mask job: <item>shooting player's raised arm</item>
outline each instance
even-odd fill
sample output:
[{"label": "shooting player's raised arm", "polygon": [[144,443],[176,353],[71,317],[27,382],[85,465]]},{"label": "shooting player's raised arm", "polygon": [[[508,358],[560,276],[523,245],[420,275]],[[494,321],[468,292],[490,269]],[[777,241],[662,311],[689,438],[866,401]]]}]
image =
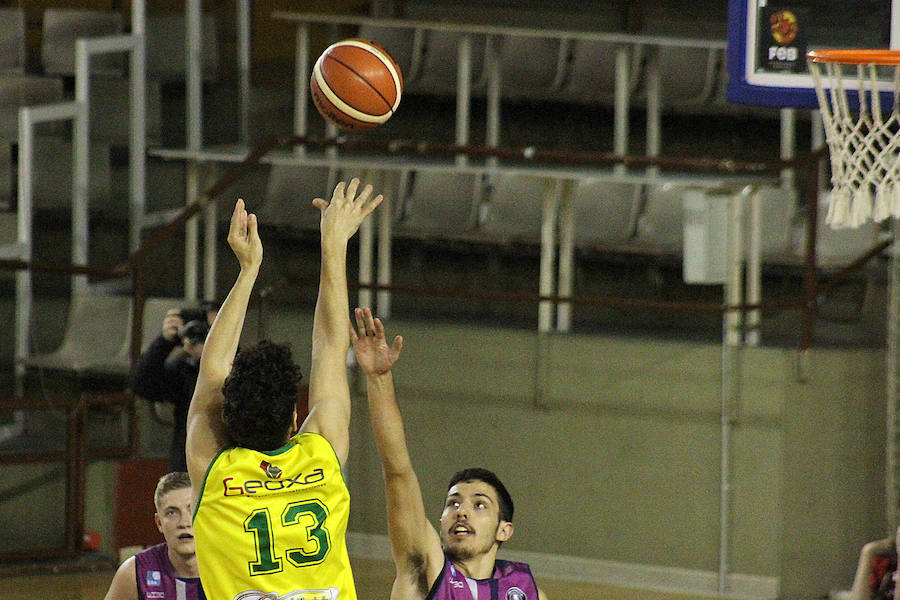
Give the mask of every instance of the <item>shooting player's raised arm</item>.
[{"label": "shooting player's raised arm", "polygon": [[349,315],[348,289],[346,273],[347,245],[363,221],[381,203],[382,195],[373,196],[372,186],[367,185],[360,191],[360,181],[355,178],[348,183],[341,182],[335,187],[330,203],[318,197],[312,202],[321,212],[321,274],[313,326],[309,392],[309,414],[302,430],[322,434],[332,445],[341,464],[345,462],[349,449],[350,398],[346,369],[346,356],[350,343],[348,331]]},{"label": "shooting player's raised arm", "polygon": [[255,215],[247,213],[243,200],[238,199],[232,216],[227,240],[240,264],[240,272],[209,331],[201,358],[197,382],[188,412],[186,450],[188,472],[193,483],[194,499],[199,498],[199,491],[210,463],[227,442],[221,413],[222,397],[222,386],[229,373],[237,350],[249,300],[262,261],[263,249],[258,233],[258,223]]}]

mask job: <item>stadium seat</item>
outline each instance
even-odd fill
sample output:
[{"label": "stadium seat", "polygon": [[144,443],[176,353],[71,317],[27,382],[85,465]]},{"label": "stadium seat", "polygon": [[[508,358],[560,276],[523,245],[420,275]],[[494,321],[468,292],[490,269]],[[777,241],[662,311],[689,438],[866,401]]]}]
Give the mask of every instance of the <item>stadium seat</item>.
[{"label": "stadium seat", "polygon": [[419,39],[422,35],[420,31],[409,28],[402,28],[367,25],[361,25],[357,37],[373,41],[386,49],[400,68],[402,75],[405,80],[413,77],[413,66],[421,58],[415,54],[421,50],[421,43]]},{"label": "stadium seat", "polygon": [[20,7],[6,7],[0,9],[0,73],[13,73],[24,74],[26,70],[26,33],[24,9]]},{"label": "stadium seat", "polygon": [[[615,96],[616,66],[616,55],[619,45],[612,42],[580,39],[574,41],[565,80],[557,95],[561,99],[574,102],[585,103],[599,102],[611,105]],[[629,68],[628,91],[630,97],[635,91],[638,80],[639,69],[643,54],[642,46],[628,46]]]},{"label": "stadium seat", "polygon": [[638,219],[636,232],[635,245],[639,248],[649,251],[680,254],[682,249],[683,233],[683,206],[682,197],[684,188],[670,184],[648,185],[645,191],[645,201],[643,209]]},{"label": "stadium seat", "polygon": [[[73,170],[72,143],[64,138],[52,136],[36,136],[34,141],[33,174],[33,206],[37,209],[70,209],[72,202]],[[110,149],[108,145],[93,142],[90,147],[89,171],[89,205],[91,209],[103,211],[114,208],[110,206]],[[121,207],[121,211],[127,211],[126,207]]]},{"label": "stadium seat", "polygon": [[613,183],[598,179],[589,178],[576,180],[572,191],[571,200],[575,217],[575,242],[578,247],[588,248],[598,245],[618,245],[627,242],[633,234],[639,205],[641,188],[636,184]]},{"label": "stadium seat", "polygon": [[[29,75],[5,74],[0,74],[0,139],[14,142],[18,142],[18,123],[19,111],[20,107],[60,102],[63,100],[63,83],[60,78]],[[53,123],[39,125],[41,132],[46,133],[62,131],[61,125]]]},{"label": "stadium seat", "polygon": [[[25,362],[27,369],[44,369],[67,372],[77,376],[98,375],[125,377],[129,375],[131,367],[130,358],[132,331],[132,298],[128,296],[116,296],[85,292],[72,297],[62,344],[53,352],[31,356]],[[145,299],[142,320],[142,349],[146,348],[160,333],[163,318],[169,308],[178,308],[191,305],[187,301],[178,298],[152,297]]]},{"label": "stadium seat", "polygon": [[336,173],[327,167],[314,167],[276,164],[271,166],[266,186],[264,202],[257,211],[261,225],[271,225],[299,231],[315,231],[319,229],[320,213],[311,203],[315,197],[330,198],[332,182],[337,182]]},{"label": "stadium seat", "polygon": [[[565,67],[570,41],[556,38],[516,36],[510,34],[502,39],[500,47],[501,93],[503,98],[511,99],[522,98],[532,100],[543,98],[549,98],[560,83]],[[527,60],[522,59],[527,56]]]},{"label": "stadium seat", "polygon": [[400,217],[394,230],[396,235],[416,237],[453,237],[473,232],[477,221],[477,201],[479,197],[480,177],[470,174],[427,171],[419,171],[411,174],[408,193],[402,195]]},{"label": "stadium seat", "polygon": [[27,369],[63,371],[79,376],[95,374],[100,375],[127,376],[131,366],[127,359],[130,341],[132,302],[130,296],[113,296],[86,292],[75,295],[71,298],[64,336],[59,347],[50,353],[34,355],[23,361]]},{"label": "stadium seat", "polygon": [[[797,195],[796,190],[772,186],[766,186],[755,191],[761,202],[761,248],[764,259],[777,261],[791,254],[793,225],[797,210]],[[749,239],[749,232],[744,239]],[[749,219],[746,220],[749,228]]]},{"label": "stadium seat", "polygon": [[543,211],[543,202],[552,180],[544,178],[515,174],[501,173],[490,178],[484,216],[481,225],[481,231],[491,239],[500,242],[517,242],[536,243],[540,242]]},{"label": "stadium seat", "polygon": [[[707,48],[668,44],[656,46],[656,65],[658,69],[662,107],[676,110],[706,109],[718,90],[721,66],[725,63],[724,48]],[[726,11],[705,15],[701,20],[685,14],[678,6],[661,3],[651,3],[646,6],[641,34],[671,38],[696,40],[700,43],[719,41],[724,42],[727,34]],[[645,101],[643,94],[639,93],[639,101]]]},{"label": "stadium seat", "polygon": [[[408,81],[404,79],[404,88],[408,93],[428,95],[446,95],[455,93],[457,84],[458,50],[461,34],[438,30],[428,30],[424,35],[421,64],[420,68]],[[483,89],[483,71],[486,36],[473,34],[471,38],[471,80],[473,92]]]},{"label": "stadium seat", "polygon": [[[91,84],[90,118],[90,130],[92,138],[113,145],[123,146],[128,144],[130,133],[130,83],[128,79],[120,78],[92,78]],[[148,80],[146,84],[145,125],[146,136],[145,140],[148,145],[157,145],[161,143],[162,101],[159,81]]]},{"label": "stadium seat", "polygon": [[[41,57],[44,73],[54,75],[75,76],[75,43],[77,39],[121,34],[123,30],[122,17],[120,13],[115,11],[70,9],[64,8],[46,8],[43,17],[41,47]],[[121,76],[125,74],[125,54],[121,52],[109,53],[91,57],[91,74]]]},{"label": "stadium seat", "polygon": [[[186,30],[184,13],[180,12],[168,14],[151,14],[147,16],[146,51],[147,77],[163,82],[174,81],[184,81],[186,76],[185,50]],[[215,81],[219,79],[220,73],[218,37],[218,22],[215,14],[205,13],[201,20],[201,40],[202,74],[204,81]]]},{"label": "stadium seat", "polygon": [[[7,259],[16,258],[20,256],[20,252],[18,247],[17,214],[14,212],[0,212],[0,257]],[[3,270],[2,273],[9,274],[14,271]]]},{"label": "stadium seat", "polygon": [[250,88],[248,123],[250,142],[259,141],[274,135],[283,135],[294,131],[294,88],[276,84],[261,86],[254,86]]},{"label": "stadium seat", "polygon": [[[720,60],[724,60],[721,50],[714,48],[701,48],[674,46],[657,46],[656,67],[659,73],[660,93],[663,108],[672,109],[699,107],[704,105],[713,97]],[[646,95],[639,93],[637,99],[646,101]]]}]

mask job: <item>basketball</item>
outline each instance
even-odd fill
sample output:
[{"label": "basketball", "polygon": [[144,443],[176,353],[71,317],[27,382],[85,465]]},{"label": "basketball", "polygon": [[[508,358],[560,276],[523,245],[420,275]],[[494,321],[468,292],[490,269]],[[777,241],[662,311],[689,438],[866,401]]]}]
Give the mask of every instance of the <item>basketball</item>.
[{"label": "basketball", "polygon": [[325,119],[345,131],[362,131],[371,129],[387,121],[395,112],[400,102],[403,84],[400,68],[384,48],[371,41],[351,38],[333,44],[324,51],[315,63],[310,80],[310,91],[317,110]]}]

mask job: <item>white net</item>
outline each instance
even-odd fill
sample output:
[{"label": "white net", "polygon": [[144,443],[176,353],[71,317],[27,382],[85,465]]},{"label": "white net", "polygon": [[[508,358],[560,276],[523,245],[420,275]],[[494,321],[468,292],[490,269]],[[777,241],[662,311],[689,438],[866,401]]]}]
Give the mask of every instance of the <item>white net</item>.
[{"label": "white net", "polygon": [[[900,104],[897,99],[900,88],[900,66],[873,63],[859,64],[833,61],[819,62],[811,58],[809,64],[816,90],[830,154],[832,193],[826,221],[832,228],[857,227],[871,219],[880,222],[891,216],[900,217],[900,159]],[[846,85],[850,80],[856,83],[856,87]]]}]

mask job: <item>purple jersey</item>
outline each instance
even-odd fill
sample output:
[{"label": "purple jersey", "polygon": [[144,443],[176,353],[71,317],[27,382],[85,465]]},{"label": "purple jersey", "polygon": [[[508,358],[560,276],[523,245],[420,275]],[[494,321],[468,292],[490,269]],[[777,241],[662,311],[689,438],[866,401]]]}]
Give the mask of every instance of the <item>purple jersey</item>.
[{"label": "purple jersey", "polygon": [[184,578],[178,577],[168,555],[168,550],[165,542],[146,549],[135,555],[135,564],[136,580],[139,600],[206,600],[199,578]]},{"label": "purple jersey", "polygon": [[477,589],[477,600],[538,600],[538,591],[529,566],[525,563],[496,560],[494,574],[490,579],[476,580],[469,579],[457,571],[453,564],[445,558],[444,567],[425,600],[473,600],[472,586]]}]

